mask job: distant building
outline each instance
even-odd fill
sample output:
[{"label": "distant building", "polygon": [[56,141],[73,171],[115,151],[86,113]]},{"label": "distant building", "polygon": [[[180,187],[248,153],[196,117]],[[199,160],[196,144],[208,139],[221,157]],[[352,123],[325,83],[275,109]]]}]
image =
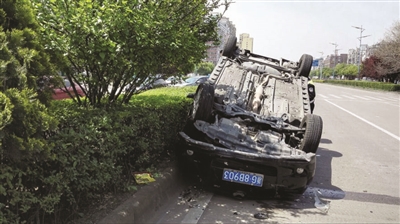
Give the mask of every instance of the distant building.
[{"label": "distant building", "polygon": [[333,68],[338,64],[343,63],[347,64],[348,60],[348,54],[344,54],[336,55],[336,58],[335,55],[331,54],[326,57],[323,62],[323,67],[332,68]]},{"label": "distant building", "polygon": [[[217,63],[221,55],[220,53],[223,49],[227,41],[230,36],[236,36],[236,28],[234,24],[226,17],[222,17],[218,23],[218,30],[217,30],[220,40],[218,45],[216,45],[212,42],[208,42],[207,44],[209,47],[207,51],[207,55],[205,61],[211,62],[215,64]],[[217,16],[220,14],[214,14]]]},{"label": "distant building", "polygon": [[250,52],[253,52],[253,39],[250,35],[246,33],[242,33],[241,35],[240,33],[240,36],[238,44],[239,48],[242,49],[250,50]]},{"label": "distant building", "polygon": [[361,61],[365,59],[366,58],[370,57],[373,53],[377,46],[376,44],[371,46],[368,46],[366,43],[365,45],[361,45],[361,49],[359,48],[353,49],[349,49],[348,54],[349,55],[348,58],[347,63],[350,64],[358,65],[358,64],[360,61],[360,49],[361,51]]}]

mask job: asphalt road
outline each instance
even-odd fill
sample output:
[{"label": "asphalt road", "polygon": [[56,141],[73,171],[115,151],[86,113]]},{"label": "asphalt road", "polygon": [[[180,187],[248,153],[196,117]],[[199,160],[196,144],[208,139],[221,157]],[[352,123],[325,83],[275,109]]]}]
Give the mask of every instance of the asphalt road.
[{"label": "asphalt road", "polygon": [[317,154],[317,170],[313,181],[305,193],[297,198],[285,198],[273,197],[267,194],[254,195],[238,200],[229,195],[201,188],[201,184],[194,179],[188,185],[185,191],[171,200],[167,206],[160,208],[156,214],[149,218],[149,222],[154,223],[400,223],[400,182],[399,178],[400,168],[400,94],[358,89],[316,83],[316,89],[317,93],[315,113],[323,117],[324,127],[322,137]]}]

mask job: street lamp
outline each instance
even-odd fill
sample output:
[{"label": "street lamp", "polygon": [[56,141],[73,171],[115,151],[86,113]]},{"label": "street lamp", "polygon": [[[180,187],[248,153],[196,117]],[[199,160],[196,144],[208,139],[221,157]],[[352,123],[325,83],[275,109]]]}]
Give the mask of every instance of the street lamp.
[{"label": "street lamp", "polygon": [[352,27],[360,30],[360,37],[356,38],[359,39],[360,44],[359,47],[359,59],[357,60],[358,70],[358,77],[360,80],[360,66],[362,54],[361,53],[361,46],[362,38],[364,38],[370,36],[372,35],[370,35],[362,36],[362,34],[365,29],[363,27],[362,29],[362,24],[361,27],[360,27],[352,26]]},{"label": "street lamp", "polygon": [[337,57],[337,53],[338,49],[337,48],[338,44],[336,43],[329,43],[335,46],[334,55],[335,59],[334,57],[334,62],[333,75],[333,79],[335,79],[335,70]]},{"label": "street lamp", "polygon": [[322,79],[322,71],[323,63],[322,65],[323,61],[323,54],[325,53],[321,52],[317,52],[321,54],[321,63],[319,63],[320,72],[320,76],[319,79]]}]

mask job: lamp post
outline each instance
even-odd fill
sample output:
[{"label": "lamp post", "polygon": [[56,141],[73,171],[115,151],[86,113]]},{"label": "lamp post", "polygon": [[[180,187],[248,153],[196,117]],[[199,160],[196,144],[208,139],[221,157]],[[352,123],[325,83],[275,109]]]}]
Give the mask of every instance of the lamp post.
[{"label": "lamp post", "polygon": [[356,38],[359,39],[359,57],[357,61],[358,69],[358,76],[359,80],[361,78],[360,75],[360,67],[362,54],[361,49],[362,38],[364,38],[369,36],[371,35],[362,36],[363,31],[365,30],[362,26],[362,24],[360,27],[352,26],[352,27],[360,30],[360,37]]},{"label": "lamp post", "polygon": [[325,53],[321,52],[317,52],[321,54],[321,63],[319,63],[320,73],[320,75],[319,79],[322,79],[322,75],[323,61],[323,54]]},{"label": "lamp post", "polygon": [[336,43],[329,43],[335,46],[334,55],[335,59],[334,57],[334,62],[333,75],[333,79],[335,79],[335,70],[337,57],[337,53],[338,49],[337,48],[338,44]]}]

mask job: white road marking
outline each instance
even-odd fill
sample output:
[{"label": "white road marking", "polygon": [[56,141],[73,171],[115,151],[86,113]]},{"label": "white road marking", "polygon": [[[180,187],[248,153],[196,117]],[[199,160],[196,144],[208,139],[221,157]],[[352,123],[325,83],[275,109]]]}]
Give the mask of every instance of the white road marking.
[{"label": "white road marking", "polygon": [[341,96],[351,99],[353,99],[354,101],[355,98],[344,95]]},{"label": "white road marking", "polygon": [[393,104],[390,102],[384,102],[385,104],[393,106],[398,107],[400,108],[400,105]]},{"label": "white road marking", "polygon": [[368,99],[363,97],[352,95],[355,97],[365,100],[370,100]]},{"label": "white road marking", "polygon": [[364,96],[369,98],[372,99],[382,101],[382,99],[374,97],[368,96]]},{"label": "white road marking", "polygon": [[380,127],[357,115],[337,105],[333,103],[328,100],[324,100],[327,102],[348,113],[353,116],[357,118],[374,127],[381,131],[398,140],[399,141],[400,141],[400,137]]},{"label": "white road marking", "polygon": [[329,98],[327,96],[320,94],[317,95],[320,96],[323,98]]},{"label": "white road marking", "polygon": [[335,98],[341,99],[342,98],[335,95],[331,94],[329,95]]},{"label": "white road marking", "polygon": [[392,98],[387,98],[389,97],[385,98],[385,100],[394,101],[399,102],[400,101],[399,97],[398,99]]},{"label": "white road marking", "polygon": [[197,224],[200,218],[205,210],[213,195],[212,193],[208,192],[203,192],[197,199],[197,206],[190,208],[189,212],[187,213],[185,217],[182,221],[181,223],[186,223]]}]

